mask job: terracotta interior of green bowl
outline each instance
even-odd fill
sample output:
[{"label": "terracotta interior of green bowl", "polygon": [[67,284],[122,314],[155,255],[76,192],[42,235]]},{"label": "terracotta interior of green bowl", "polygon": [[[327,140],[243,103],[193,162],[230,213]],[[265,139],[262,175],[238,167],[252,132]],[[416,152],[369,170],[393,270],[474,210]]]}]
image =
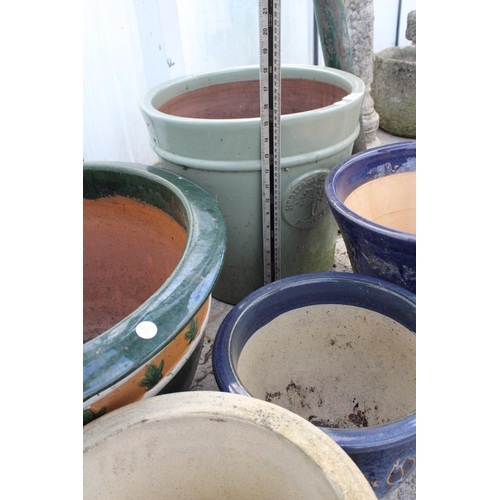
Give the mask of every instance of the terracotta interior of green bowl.
[{"label": "terracotta interior of green bowl", "polygon": [[160,288],[179,263],[185,248],[187,236],[186,230],[167,213],[149,204],[120,195],[115,195],[92,199],[83,199],[83,224],[84,228],[83,273],[84,288],[83,292],[84,318],[83,343],[91,340],[116,324],[135,310]]},{"label": "terracotta interior of green bowl", "polygon": [[[218,84],[191,91],[180,95],[162,104],[158,110],[164,113],[176,116],[190,118],[217,119],[255,118],[260,116],[260,86],[257,80]],[[328,83],[300,78],[290,78],[281,80],[281,114],[285,115],[313,110],[328,106],[339,101],[348,94],[344,89]]]}]

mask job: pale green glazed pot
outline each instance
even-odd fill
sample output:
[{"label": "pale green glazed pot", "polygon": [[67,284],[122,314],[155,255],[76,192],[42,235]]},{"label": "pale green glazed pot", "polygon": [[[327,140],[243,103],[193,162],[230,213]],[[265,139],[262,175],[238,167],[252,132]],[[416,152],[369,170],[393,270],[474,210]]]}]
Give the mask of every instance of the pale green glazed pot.
[{"label": "pale green glazed pot", "polygon": [[[233,305],[264,284],[262,223],[259,97],[259,67],[246,66],[186,77],[159,85],[147,92],[140,102],[140,107],[150,135],[152,146],[163,166],[192,180],[205,189],[215,198],[225,218],[227,230],[227,253],[220,277],[213,291],[213,297]],[[341,161],[351,155],[353,144],[359,133],[359,118],[365,90],[363,81],[352,74],[335,69],[313,66],[283,65],[281,71],[282,84],[281,117],[281,227],[282,277],[331,270],[334,261],[335,243],[338,227],[323,196],[323,185],[328,172]],[[159,109],[175,97],[178,104],[163,112]],[[215,94],[204,93],[210,87],[215,88]],[[184,113],[183,105],[192,108]]]}]

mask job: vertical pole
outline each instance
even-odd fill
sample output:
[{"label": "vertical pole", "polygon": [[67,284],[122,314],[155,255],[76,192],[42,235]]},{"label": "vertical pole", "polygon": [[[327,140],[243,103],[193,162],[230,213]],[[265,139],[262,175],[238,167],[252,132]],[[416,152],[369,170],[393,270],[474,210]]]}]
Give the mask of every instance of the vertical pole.
[{"label": "vertical pole", "polygon": [[[354,74],[354,68],[352,56],[348,29],[343,0],[314,0],[314,8],[316,21],[321,42],[324,60],[326,66],[345,71]],[[360,132],[353,146],[353,152],[358,152],[366,149],[366,143],[363,125],[362,116],[360,116]]]},{"label": "vertical pole", "polygon": [[261,165],[262,187],[263,243],[264,284],[281,279],[281,151],[280,147],[281,101],[281,57],[280,0],[260,0],[259,5],[260,94],[261,122]]}]

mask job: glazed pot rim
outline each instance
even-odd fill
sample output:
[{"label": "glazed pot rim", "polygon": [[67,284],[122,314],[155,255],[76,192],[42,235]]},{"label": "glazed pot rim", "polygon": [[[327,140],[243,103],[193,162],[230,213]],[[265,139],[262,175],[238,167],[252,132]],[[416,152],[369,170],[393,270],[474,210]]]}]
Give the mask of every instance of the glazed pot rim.
[{"label": "glazed pot rim", "polygon": [[[416,234],[409,233],[381,225],[365,218],[348,208],[340,198],[334,187],[342,176],[351,168],[358,165],[364,160],[370,160],[379,156],[381,165],[383,165],[385,156],[392,153],[409,152],[414,151],[414,155],[408,154],[408,157],[416,156],[416,140],[408,140],[368,149],[352,155],[338,164],[326,177],[324,187],[324,194],[330,206],[341,215],[350,221],[368,230],[404,243],[416,245]],[[353,190],[362,185],[366,183],[362,183],[355,186]],[[371,177],[367,182],[378,177]]]},{"label": "glazed pot rim", "polygon": [[349,455],[334,441],[329,438],[314,425],[291,411],[268,402],[235,394],[212,391],[189,391],[160,395],[123,406],[88,424],[83,428],[83,455],[113,437],[155,422],[167,421],[171,419],[184,421],[190,417],[213,419],[227,419],[240,422],[244,425],[255,426],[271,433],[289,443],[300,453],[304,455],[320,469],[333,489],[340,488],[347,498],[376,498],[368,481]]},{"label": "glazed pot rim", "polygon": [[[195,124],[201,127],[223,124],[231,124],[235,126],[260,123],[260,117],[246,118],[216,119],[181,117],[161,112],[152,103],[165,89],[186,86],[195,82],[201,82],[206,79],[216,80],[205,85],[189,89],[188,92],[223,82],[216,81],[229,75],[236,79],[223,83],[231,83],[239,81],[258,80],[259,70],[259,65],[246,65],[188,75],[159,84],[149,90],[139,101],[139,106],[142,112],[156,119],[180,124],[184,123]],[[365,84],[360,78],[351,73],[337,69],[312,65],[290,64],[282,64],[281,69],[282,79],[289,77],[300,71],[311,75],[311,79],[333,84],[345,90],[348,94],[339,101],[325,107],[281,116],[281,123],[285,125],[300,120],[305,116],[314,116],[327,113],[333,108],[342,108],[350,105],[364,97],[365,89]],[[323,79],[317,80],[322,75],[329,80]],[[305,78],[305,74],[301,74],[299,78]],[[329,81],[332,77],[337,81]],[[187,92],[180,92],[179,95]]]},{"label": "glazed pot rim", "polygon": [[[350,298],[346,290],[342,289],[341,293],[335,294],[334,286],[349,285],[349,292],[360,298],[367,295],[384,293],[391,298],[393,309],[381,313],[401,323],[413,333],[416,334],[416,295],[402,287],[378,278],[353,273],[335,272],[320,272],[288,277],[263,286],[250,294],[233,307],[220,325],[213,345],[213,372],[218,386],[221,391],[252,397],[239,379],[235,365],[237,361],[231,354],[235,342],[233,334],[242,318],[260,305],[272,304],[273,313],[264,318],[262,313],[250,332],[245,331],[246,339],[238,339],[238,356],[251,335],[259,328],[281,314],[295,308],[289,299],[292,295],[304,301],[297,307],[327,303],[331,305],[323,291],[332,288],[338,304],[353,305],[380,312],[369,304],[361,304]],[[401,436],[408,440],[414,439],[416,432],[416,410],[392,422],[372,427],[356,429],[335,429],[317,426],[324,432],[331,437],[347,451],[366,450],[370,448],[390,447],[394,443],[401,443]],[[401,307],[405,307],[406,312],[413,312],[411,323],[399,321],[398,315],[404,315],[403,311],[397,311]],[[321,294],[316,290],[308,292],[307,288],[317,285],[324,287]],[[282,296],[284,292],[288,293],[290,297]]]},{"label": "glazed pot rim", "polygon": [[[226,250],[226,231],[223,216],[214,199],[202,188],[190,181],[161,167],[119,161],[83,162],[84,172],[91,172],[125,175],[139,179],[143,178],[169,190],[181,204],[187,219],[187,239],[180,261],[161,287],[134,311],[112,327],[95,338],[83,344],[83,398],[84,402],[110,388],[142,366],[169,343],[181,332],[208,299],[220,273]],[[158,328],[157,334],[151,339],[140,338],[136,332],[137,325],[144,321],[152,321]],[[166,302],[176,306],[165,310]],[[162,302],[162,308],[153,307]],[[120,361],[113,364],[112,359]]]}]

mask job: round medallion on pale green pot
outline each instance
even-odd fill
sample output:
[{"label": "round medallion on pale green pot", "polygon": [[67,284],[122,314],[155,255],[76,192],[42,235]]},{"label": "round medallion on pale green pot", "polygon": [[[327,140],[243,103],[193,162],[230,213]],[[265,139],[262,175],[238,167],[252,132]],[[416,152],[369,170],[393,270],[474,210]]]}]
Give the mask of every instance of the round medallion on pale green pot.
[{"label": "round medallion on pale green pot", "polygon": [[236,499],[241,500],[376,500],[368,483],[352,460],[337,444],[313,425],[292,412],[266,402],[238,395],[208,391],[194,391],[164,395],[129,405],[99,419],[84,428],[83,443],[83,499],[90,500],[105,498],[161,500],[165,499],[206,500]]},{"label": "round medallion on pale green pot", "polygon": [[211,292],[221,269],[225,251],[226,237],[223,217],[217,204],[207,192],[185,178],[157,167],[117,162],[88,162],[83,165],[84,244],[83,301],[83,425],[126,404],[162,393],[189,389],[196,370],[203,343],[204,332],[210,310]]},{"label": "round medallion on pale green pot", "polygon": [[[248,66],[189,76],[153,87],[140,101],[140,108],[150,135],[151,145],[165,167],[189,178],[207,190],[217,201],[226,220],[228,242],[226,260],[212,295],[220,300],[234,304],[264,284],[263,257],[260,97],[258,66]],[[359,118],[365,91],[364,83],[356,76],[336,69],[313,66],[283,65],[281,71],[281,243],[282,277],[313,272],[331,270],[334,260],[335,244],[338,227],[323,196],[324,180],[332,168],[352,153],[353,144],[360,131]]]}]

